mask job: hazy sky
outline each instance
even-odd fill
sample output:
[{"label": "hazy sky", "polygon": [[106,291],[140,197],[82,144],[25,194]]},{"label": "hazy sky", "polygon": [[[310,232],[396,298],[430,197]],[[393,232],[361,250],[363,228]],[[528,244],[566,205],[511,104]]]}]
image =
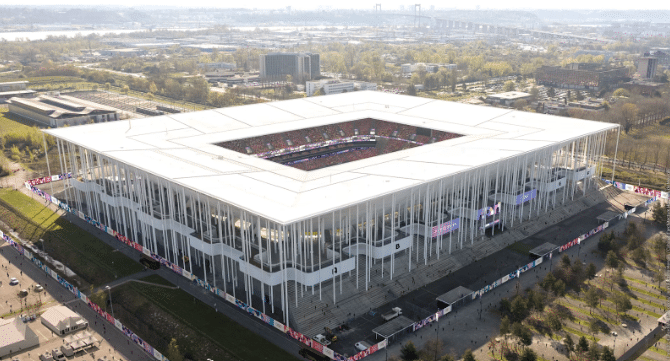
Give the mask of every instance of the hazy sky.
[{"label": "hazy sky", "polygon": [[[481,0],[446,2],[438,0],[411,0],[399,1],[369,0],[365,1],[355,0],[322,1],[316,0],[249,0],[243,1],[221,0],[191,0],[187,1],[165,0],[101,0],[96,3],[129,6],[139,6],[144,5],[190,7],[239,7],[264,9],[291,6],[296,9],[340,8],[373,9],[376,3],[382,3],[382,10],[397,10],[402,4],[406,8],[415,3],[420,3],[424,9],[429,9],[432,4],[437,8],[448,8],[475,9],[477,5],[482,9],[535,9],[539,8],[552,9],[670,9],[670,2],[664,1],[647,1],[643,2],[627,1],[595,0],[584,1],[576,0],[545,1],[529,0],[515,0],[506,2],[497,0]],[[11,0],[3,1],[4,5],[53,5],[58,4],[85,5],[89,6],[93,4],[90,0],[28,0],[22,1]]]}]

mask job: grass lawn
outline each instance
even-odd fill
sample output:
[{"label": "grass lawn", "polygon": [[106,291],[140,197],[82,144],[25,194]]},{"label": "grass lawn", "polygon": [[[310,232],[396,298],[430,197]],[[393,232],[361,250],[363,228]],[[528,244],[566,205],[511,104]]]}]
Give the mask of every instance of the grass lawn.
[{"label": "grass lawn", "polygon": [[123,277],[140,271],[144,268],[138,263],[115,250],[91,234],[55,214],[41,203],[17,191],[6,189],[0,189],[0,218],[19,233],[23,239],[31,241],[40,247],[39,239],[44,239],[46,252],[74,271],[85,283],[96,286],[112,281],[117,277]]},{"label": "grass lawn", "polygon": [[30,129],[32,127],[28,124],[30,123],[24,119],[9,113],[8,111],[0,111],[0,136],[9,133],[18,132],[22,132]]},{"label": "grass lawn", "polygon": [[[140,283],[128,283],[113,290],[114,307],[116,314],[124,324],[132,329],[165,355],[167,345],[172,338],[176,339],[181,351],[191,359],[202,360],[209,358],[218,360],[275,361],[296,361],[295,357],[248,330],[229,318],[206,305],[181,289],[174,290]],[[142,279],[146,282],[173,285],[156,274]],[[269,327],[268,332],[273,332]]]},{"label": "grass lawn", "polygon": [[530,250],[533,248],[532,246],[525,244],[519,241],[512,244],[507,247],[506,248],[513,251],[525,256],[529,255]]}]

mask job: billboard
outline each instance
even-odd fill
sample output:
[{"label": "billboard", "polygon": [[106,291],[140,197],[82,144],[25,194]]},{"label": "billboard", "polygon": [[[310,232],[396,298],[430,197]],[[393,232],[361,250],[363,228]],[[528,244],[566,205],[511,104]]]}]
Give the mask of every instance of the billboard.
[{"label": "billboard", "polygon": [[440,225],[432,227],[432,237],[436,237],[456,230],[459,228],[460,224],[460,218],[457,218],[450,221],[443,223]]},{"label": "billboard", "polygon": [[533,190],[517,195],[516,198],[516,204],[518,205],[531,200],[535,198],[537,195],[537,190],[535,189],[531,189]]}]

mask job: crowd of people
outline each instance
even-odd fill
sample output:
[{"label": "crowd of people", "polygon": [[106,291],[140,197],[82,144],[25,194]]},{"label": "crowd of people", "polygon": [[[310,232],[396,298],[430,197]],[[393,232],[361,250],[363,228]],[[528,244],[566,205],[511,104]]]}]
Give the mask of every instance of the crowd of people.
[{"label": "crowd of people", "polygon": [[[431,130],[429,136],[424,134],[418,135],[418,128],[414,126],[367,118],[358,120],[303,129],[280,133],[271,134],[250,138],[228,141],[218,145],[245,154],[261,154],[291,147],[296,147],[323,142],[329,140],[336,140],[359,135],[375,135],[392,140],[399,139],[398,145],[389,143],[388,149],[383,150],[381,154],[398,150],[410,143],[417,145],[432,143],[454,138],[461,135],[441,131]],[[327,161],[323,160],[318,162],[331,163],[344,156],[338,154],[330,157],[337,157]],[[324,167],[316,165],[309,168],[316,169]],[[358,157],[359,160],[366,157]],[[347,162],[343,160],[339,163]],[[396,147],[398,149],[390,150]]]}]

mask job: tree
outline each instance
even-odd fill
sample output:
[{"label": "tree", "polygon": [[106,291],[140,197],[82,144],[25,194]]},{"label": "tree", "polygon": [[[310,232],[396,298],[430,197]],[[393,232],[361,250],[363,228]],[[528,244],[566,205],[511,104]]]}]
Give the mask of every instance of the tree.
[{"label": "tree", "polygon": [[654,271],[652,275],[652,280],[655,282],[657,282],[659,288],[661,287],[661,283],[666,279],[665,273],[665,269],[663,268],[658,268],[660,269]]},{"label": "tree", "polygon": [[131,90],[130,89],[128,85],[123,85],[122,89],[121,90],[122,93],[125,94],[129,94],[127,93]]},{"label": "tree", "polygon": [[639,248],[634,249],[631,256],[634,261],[640,264],[645,264],[647,259],[647,253],[646,253],[644,248],[640,247],[637,247]]},{"label": "tree", "polygon": [[609,347],[605,346],[604,346],[600,357],[602,361],[616,361],[616,357],[614,355],[612,351]]},{"label": "tree", "polygon": [[509,80],[510,81],[505,82],[503,86],[503,91],[506,92],[513,91],[516,89],[516,85],[513,81]]},{"label": "tree", "polygon": [[149,86],[149,92],[153,94],[156,94],[158,90],[158,89],[155,83],[153,82],[151,82]]},{"label": "tree", "polygon": [[592,279],[595,277],[596,273],[596,268],[595,264],[591,262],[587,267],[586,271],[586,275],[588,279]]},{"label": "tree", "polygon": [[595,342],[592,342],[589,348],[588,355],[589,356],[589,360],[593,361],[597,361],[600,357],[600,352],[598,346]]},{"label": "tree", "polygon": [[526,100],[522,99],[514,102],[514,107],[519,110],[523,110],[528,104],[528,103]]},{"label": "tree", "polygon": [[569,266],[570,268],[571,262],[570,257],[566,254],[564,254],[561,259],[561,267],[567,269]]},{"label": "tree", "polygon": [[620,312],[625,312],[629,310],[633,307],[631,302],[629,296],[623,293],[615,293],[613,299],[613,303],[615,304],[615,308],[618,316]]},{"label": "tree", "polygon": [[437,356],[441,354],[444,347],[443,342],[438,339],[431,339],[426,342],[423,347],[420,353],[420,360],[436,360]]},{"label": "tree", "polygon": [[556,279],[554,275],[550,272],[549,272],[540,284],[541,287],[546,291],[548,291],[553,288],[553,286],[556,281]]},{"label": "tree", "polygon": [[570,356],[570,352],[573,352],[575,347],[574,342],[570,334],[566,333],[566,337],[564,338],[563,342],[568,352],[568,357]]},{"label": "tree", "polygon": [[627,90],[622,88],[618,88],[613,92],[613,96],[616,97],[624,97],[626,98],[630,97],[630,92]]},{"label": "tree", "polygon": [[462,358],[463,360],[464,361],[476,361],[476,360],[471,350],[472,349],[467,349],[464,353]]},{"label": "tree", "polygon": [[535,101],[538,99],[539,95],[539,91],[537,87],[535,86],[534,86],[530,89],[529,93],[531,96],[531,101]]},{"label": "tree", "polygon": [[413,96],[417,95],[416,94],[416,88],[414,84],[410,84],[407,89],[407,94]]},{"label": "tree", "polygon": [[174,361],[183,361],[183,357],[179,350],[176,339],[172,338],[168,346],[168,349],[166,355],[169,360]]},{"label": "tree", "polygon": [[522,320],[526,317],[528,311],[528,307],[526,301],[520,296],[516,296],[512,302],[511,307],[511,312],[514,322],[518,322]]},{"label": "tree", "polygon": [[500,328],[500,333],[505,337],[511,332],[510,325],[510,321],[508,317],[506,316],[504,316],[501,321]]},{"label": "tree", "polygon": [[552,331],[557,332],[561,330],[563,325],[562,324],[560,319],[556,313],[552,312],[547,315],[547,320],[546,318],[547,323],[551,329]]},{"label": "tree", "polygon": [[521,356],[520,361],[535,361],[537,360],[537,356],[535,352],[530,348],[525,348]]},{"label": "tree", "polygon": [[665,225],[667,221],[668,215],[667,207],[661,205],[661,202],[656,202],[652,208],[652,217],[653,221],[658,223],[662,225]]},{"label": "tree", "polygon": [[552,290],[557,297],[561,297],[565,295],[566,290],[566,286],[564,282],[561,280],[559,280],[555,282],[552,288]]},{"label": "tree", "polygon": [[512,326],[512,331],[513,335],[519,338],[520,343],[527,346],[531,344],[532,342],[532,334],[530,330],[519,322],[515,322]]},{"label": "tree", "polygon": [[599,333],[601,328],[600,325],[599,320],[595,318],[589,318],[588,324],[589,330],[595,338],[595,334]]},{"label": "tree", "polygon": [[556,93],[555,94],[555,89],[552,87],[550,87],[547,91],[547,96],[552,98],[555,97]]},{"label": "tree", "polygon": [[598,249],[603,252],[607,252],[611,250],[615,249],[614,236],[613,232],[609,232],[611,233],[605,233],[600,236],[598,243]]},{"label": "tree", "polygon": [[585,300],[586,304],[590,307],[590,312],[591,314],[593,308],[594,308],[598,305],[599,297],[595,287],[589,287],[585,294]]},{"label": "tree", "polygon": [[401,360],[406,361],[410,361],[417,360],[419,357],[417,350],[415,346],[412,341],[408,341],[405,345],[403,345],[400,351],[401,355]]},{"label": "tree", "polygon": [[607,254],[605,262],[608,267],[613,270],[618,267],[619,262],[618,258],[615,252],[611,250],[607,253]]},{"label": "tree", "polygon": [[453,356],[452,356],[449,354],[445,354],[438,360],[441,361],[455,361]]},{"label": "tree", "polygon": [[637,120],[638,112],[639,112],[638,108],[635,104],[627,103],[622,106],[620,110],[622,119],[622,125],[627,135],[634,124],[635,120]]},{"label": "tree", "polygon": [[587,352],[589,348],[589,344],[585,337],[586,336],[581,336],[578,342],[576,347],[577,351],[582,352]]}]

